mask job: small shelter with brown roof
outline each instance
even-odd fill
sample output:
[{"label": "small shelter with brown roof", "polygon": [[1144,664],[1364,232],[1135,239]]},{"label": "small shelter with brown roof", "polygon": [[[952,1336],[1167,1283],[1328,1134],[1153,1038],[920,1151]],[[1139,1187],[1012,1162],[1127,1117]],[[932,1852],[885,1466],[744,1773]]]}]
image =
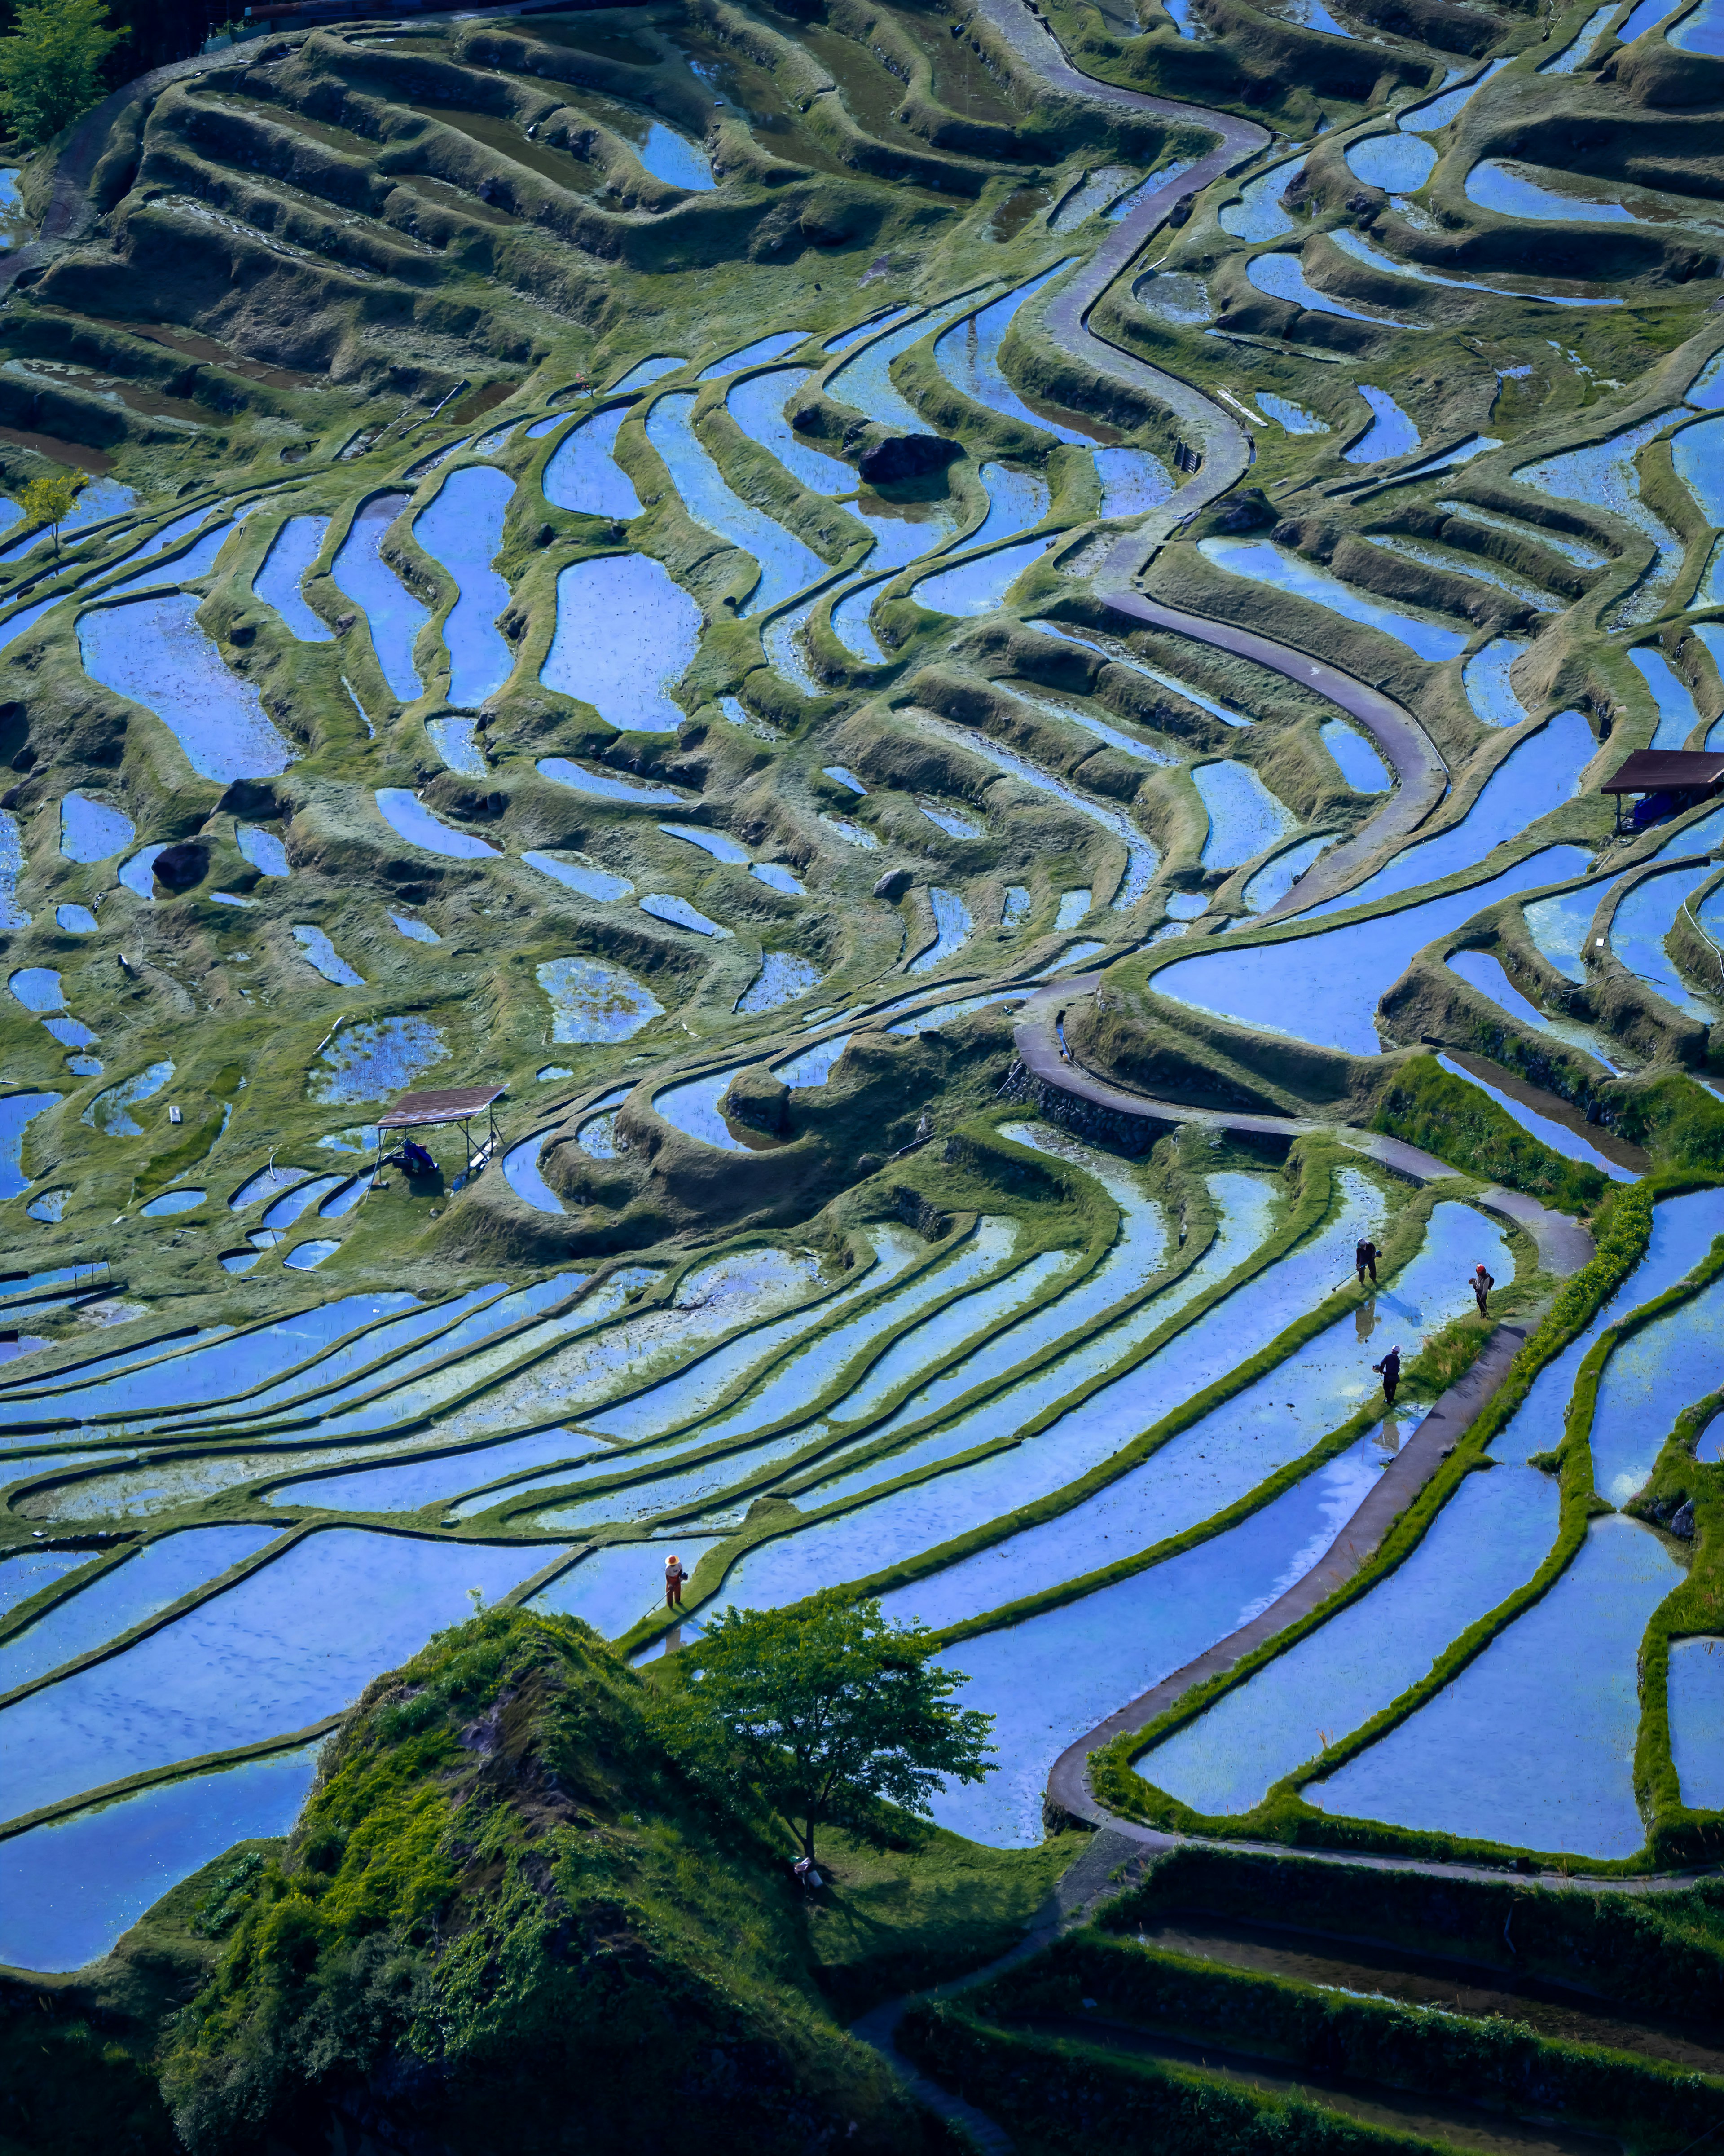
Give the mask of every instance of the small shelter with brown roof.
[{"label": "small shelter with brown roof", "polygon": [[[499,1143],[494,1104],[507,1090],[499,1084],[409,1092],[377,1120],[381,1157],[384,1132],[398,1132],[407,1140],[416,1129],[454,1124],[462,1126],[465,1147],[465,1168],[454,1183],[455,1188],[483,1169]],[[472,1127],[475,1119],[484,1115],[487,1123],[475,1145]]]},{"label": "small shelter with brown roof", "polygon": [[1630,828],[1639,829],[1716,794],[1724,783],[1724,751],[1685,752],[1642,750],[1633,752],[1601,790],[1616,798],[1616,829],[1619,834],[1624,828],[1621,805],[1623,796],[1639,796],[1630,817]]}]

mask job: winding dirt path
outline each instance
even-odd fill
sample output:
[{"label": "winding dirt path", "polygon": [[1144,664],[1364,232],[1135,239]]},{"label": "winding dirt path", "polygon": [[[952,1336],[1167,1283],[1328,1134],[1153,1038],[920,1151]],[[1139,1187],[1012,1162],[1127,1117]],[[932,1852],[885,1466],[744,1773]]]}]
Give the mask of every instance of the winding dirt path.
[{"label": "winding dirt path", "polygon": [[1260,916],[1265,923],[1300,911],[1348,887],[1375,854],[1408,836],[1444,798],[1449,773],[1433,741],[1415,715],[1382,690],[1296,646],[1152,600],[1134,588],[1156,552],[1180,526],[1246,475],[1255,452],[1240,424],[1203,392],[1105,339],[1089,319],[1104,295],[1129,269],[1183,198],[1197,193],[1268,146],[1274,137],[1260,126],[1234,116],[1131,91],[1085,75],[1071,66],[1047,26],[1027,0],[978,0],[978,12],[1024,64],[1058,90],[1093,102],[1172,121],[1196,121],[1218,135],[1217,147],[1188,170],[1147,196],[1049,302],[1043,316],[1049,336],[1074,360],[1164,405],[1201,452],[1201,466],[1150,516],[1116,541],[1090,581],[1097,598],[1131,621],[1179,634],[1255,662],[1317,691],[1361,722],[1389,764],[1398,782],[1388,802],[1357,835],[1326,855],[1280,902]]}]

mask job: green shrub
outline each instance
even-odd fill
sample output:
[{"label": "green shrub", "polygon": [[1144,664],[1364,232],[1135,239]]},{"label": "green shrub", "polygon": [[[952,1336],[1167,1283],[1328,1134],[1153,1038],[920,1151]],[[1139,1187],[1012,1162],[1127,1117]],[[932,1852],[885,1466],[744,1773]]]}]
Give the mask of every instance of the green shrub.
[{"label": "green shrub", "polygon": [[1589,1211],[1609,1188],[1608,1178],[1596,1168],[1565,1158],[1522,1129],[1505,1111],[1479,1089],[1443,1070],[1434,1056],[1417,1055],[1399,1069],[1378,1106],[1370,1127],[1428,1150],[1465,1173],[1533,1195],[1569,1212]]}]

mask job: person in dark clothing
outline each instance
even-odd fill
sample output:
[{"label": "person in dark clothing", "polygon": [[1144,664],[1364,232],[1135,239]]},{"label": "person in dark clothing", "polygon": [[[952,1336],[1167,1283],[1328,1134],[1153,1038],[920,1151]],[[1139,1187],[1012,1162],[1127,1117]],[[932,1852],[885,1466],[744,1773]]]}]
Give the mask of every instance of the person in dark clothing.
[{"label": "person in dark clothing", "polygon": [[1483,1263],[1478,1265],[1470,1283],[1475,1296],[1479,1314],[1482,1317],[1488,1316],[1488,1295],[1496,1284],[1493,1276],[1489,1274]]},{"label": "person in dark clothing", "polygon": [[403,1171],[410,1176],[420,1176],[434,1173],[434,1162],[427,1150],[411,1139],[408,1139],[403,1144],[402,1152]]},{"label": "person in dark clothing", "polygon": [[1358,1284],[1362,1287],[1367,1271],[1373,1285],[1377,1284],[1377,1260],[1379,1252],[1373,1241],[1362,1239],[1356,1245],[1356,1264]]},{"label": "person in dark clothing", "polygon": [[1386,1409],[1393,1409],[1400,1376],[1400,1351],[1398,1346],[1390,1348],[1379,1363],[1372,1366],[1373,1372],[1381,1377]]}]

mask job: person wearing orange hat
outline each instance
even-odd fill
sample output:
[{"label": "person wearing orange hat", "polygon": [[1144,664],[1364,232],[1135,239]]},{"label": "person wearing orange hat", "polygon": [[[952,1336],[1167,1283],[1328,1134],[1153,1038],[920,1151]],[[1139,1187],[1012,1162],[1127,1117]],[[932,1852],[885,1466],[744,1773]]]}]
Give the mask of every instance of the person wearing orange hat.
[{"label": "person wearing orange hat", "polygon": [[666,1608],[681,1608],[683,1584],[688,1576],[677,1553],[672,1553],[667,1558],[665,1565]]},{"label": "person wearing orange hat", "polygon": [[1482,1317],[1488,1315],[1488,1295],[1496,1284],[1493,1276],[1488,1272],[1485,1265],[1480,1263],[1476,1267],[1470,1283],[1475,1296],[1479,1313]]}]

